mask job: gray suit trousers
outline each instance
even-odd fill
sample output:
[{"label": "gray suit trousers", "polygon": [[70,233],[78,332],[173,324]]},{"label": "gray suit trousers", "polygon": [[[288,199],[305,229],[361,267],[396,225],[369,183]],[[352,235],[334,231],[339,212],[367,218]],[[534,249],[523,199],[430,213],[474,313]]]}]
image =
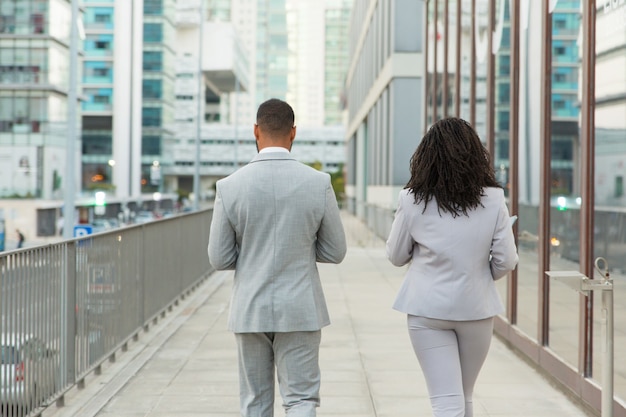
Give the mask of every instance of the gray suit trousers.
[{"label": "gray suit trousers", "polygon": [[274,417],[274,389],[275,385],[274,368],[276,371],[280,391],[283,401],[283,406],[288,417],[315,417],[320,401],[319,391],[320,386],[319,350],[321,338],[321,331],[256,333],[235,333],[238,349],[241,417]]}]

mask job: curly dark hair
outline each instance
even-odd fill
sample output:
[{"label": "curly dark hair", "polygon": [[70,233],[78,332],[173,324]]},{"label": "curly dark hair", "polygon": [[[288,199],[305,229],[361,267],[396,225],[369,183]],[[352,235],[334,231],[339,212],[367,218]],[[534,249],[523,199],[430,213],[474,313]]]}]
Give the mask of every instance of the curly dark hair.
[{"label": "curly dark hair", "polygon": [[293,108],[287,103],[279,99],[273,98],[262,103],[259,107],[257,113],[257,119],[256,124],[264,131],[268,133],[280,136],[284,136],[289,134],[294,125],[295,118]]},{"label": "curly dark hair", "polygon": [[428,203],[434,198],[439,211],[450,213],[454,217],[468,215],[468,211],[480,206],[484,187],[502,187],[496,180],[488,151],[482,144],[474,128],[465,120],[458,118],[445,118],[433,124],[425,135],[410,160],[411,177],[405,188],[414,193],[416,205],[423,200],[425,210]]}]

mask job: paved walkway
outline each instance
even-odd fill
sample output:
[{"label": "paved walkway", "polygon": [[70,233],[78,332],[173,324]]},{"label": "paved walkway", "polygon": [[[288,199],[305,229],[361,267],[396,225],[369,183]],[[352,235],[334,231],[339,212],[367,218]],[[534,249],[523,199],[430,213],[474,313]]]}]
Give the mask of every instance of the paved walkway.
[{"label": "paved walkway", "polygon": [[[144,334],[113,362],[105,366],[102,375],[90,377],[82,390],[74,389],[67,395],[65,408],[49,407],[44,417],[238,417],[238,390],[235,338],[226,329],[232,273],[216,273],[190,297],[148,332]],[[383,243],[361,228],[355,218],[346,218],[350,244],[347,257],[341,265],[319,265],[333,325],[323,329],[321,352],[322,384],[322,402],[318,417],[406,417],[431,416],[430,406],[424,380],[410,345],[403,315],[390,308],[404,270],[393,266],[385,259]],[[495,337],[488,358],[477,383],[474,401],[474,417],[588,417],[586,413]],[[284,415],[277,398],[276,417]]]}]

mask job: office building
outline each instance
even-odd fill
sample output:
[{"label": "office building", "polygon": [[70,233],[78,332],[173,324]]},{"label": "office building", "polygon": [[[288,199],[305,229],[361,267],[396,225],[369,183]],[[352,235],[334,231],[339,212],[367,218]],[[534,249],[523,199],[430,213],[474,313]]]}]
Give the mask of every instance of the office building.
[{"label": "office building", "polygon": [[[200,197],[202,201],[212,197],[216,180],[229,175],[252,160],[257,154],[256,141],[253,135],[253,125],[249,124],[237,126],[213,123],[201,127],[200,154]],[[322,171],[331,173],[339,171],[345,163],[344,129],[340,125],[314,128],[298,128],[292,151],[293,156],[301,162],[314,165]],[[195,125],[187,123],[177,124],[177,144],[168,151],[175,165],[167,173],[172,172],[172,181],[176,180],[179,188],[189,187],[195,168],[197,130]]]},{"label": "office building", "polygon": [[[176,37],[177,51],[175,67],[176,76],[175,89],[175,107],[174,122],[169,125],[170,129],[176,132],[175,138],[167,144],[166,152],[172,162],[163,168],[163,180],[166,190],[178,190],[181,195],[186,195],[194,189],[194,174],[199,173],[201,185],[209,181],[208,160],[212,158],[213,152],[203,145],[199,157],[200,167],[195,168],[197,151],[196,139],[200,133],[200,140],[204,140],[203,132],[207,129],[207,125],[215,123],[225,124],[235,116],[229,112],[229,93],[237,91],[246,92],[248,88],[248,68],[247,53],[230,18],[230,2],[217,1],[201,3],[200,0],[178,0],[176,7]],[[232,140],[232,144],[236,153],[238,141]],[[207,194],[203,193],[202,198],[206,198]]]},{"label": "office building", "polygon": [[159,63],[149,61],[153,56],[148,53],[148,61],[143,63],[143,8],[141,2],[129,2],[122,0],[93,0],[85,4],[85,29],[84,54],[82,62],[82,84],[83,88],[82,117],[82,188],[86,195],[104,190],[110,198],[126,199],[138,196],[141,192],[141,130],[142,76],[143,66],[160,70]]},{"label": "office building", "polygon": [[346,75],[350,61],[349,50],[349,27],[350,17],[353,1],[349,0],[326,0],[325,16],[324,47],[324,125],[342,125],[346,98],[344,88]]},{"label": "office building", "polygon": [[346,82],[348,117],[346,134],[347,146],[347,169],[346,192],[348,207],[365,217],[365,207],[371,205],[388,208],[396,201],[398,191],[405,185],[408,179],[409,159],[418,143],[424,128],[424,119],[418,116],[423,111],[424,83],[423,47],[424,43],[423,22],[425,18],[424,1],[399,1],[392,8],[391,1],[355,1],[350,22],[350,52],[351,60]]},{"label": "office building", "polygon": [[112,197],[128,199],[163,189],[162,168],[171,164],[163,150],[166,143],[173,141],[173,133],[168,127],[174,122],[175,40],[175,0],[150,0],[129,2],[124,0],[92,0],[85,4],[85,55],[83,61],[83,84],[85,100],[83,104],[83,174],[82,188],[86,194],[103,189]]},{"label": "office building", "polygon": [[[67,0],[36,1],[32,0],[3,0],[0,4],[0,196],[6,198],[29,198],[58,199],[63,197],[62,190],[64,185],[67,135],[67,117],[68,101],[69,73],[69,48],[71,9]],[[77,143],[76,160],[80,160],[80,147]],[[79,178],[78,164],[75,178]]]},{"label": "office building", "polygon": [[313,2],[305,0],[288,0],[286,4],[287,12],[287,27],[289,51],[288,64],[288,89],[286,99],[294,108],[298,118],[297,125],[302,126],[322,126],[328,124],[341,124],[341,117],[343,108],[341,99],[345,77],[348,67],[348,32],[350,11],[352,2],[335,0]]}]

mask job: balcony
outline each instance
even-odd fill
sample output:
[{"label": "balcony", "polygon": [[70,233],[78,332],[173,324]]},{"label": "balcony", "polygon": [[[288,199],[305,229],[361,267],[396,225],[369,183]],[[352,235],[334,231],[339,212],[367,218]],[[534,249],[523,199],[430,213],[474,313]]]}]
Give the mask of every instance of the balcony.
[{"label": "balcony", "polygon": [[182,28],[191,28],[199,26],[200,20],[200,0],[179,0],[176,5],[176,16],[175,20],[177,27]]},{"label": "balcony", "polygon": [[248,79],[246,51],[245,52],[232,24],[229,22],[207,22],[204,26],[203,53],[203,59],[202,66],[205,78],[210,87],[215,93],[234,92],[236,89],[236,81],[239,81],[239,91],[247,91]]}]

